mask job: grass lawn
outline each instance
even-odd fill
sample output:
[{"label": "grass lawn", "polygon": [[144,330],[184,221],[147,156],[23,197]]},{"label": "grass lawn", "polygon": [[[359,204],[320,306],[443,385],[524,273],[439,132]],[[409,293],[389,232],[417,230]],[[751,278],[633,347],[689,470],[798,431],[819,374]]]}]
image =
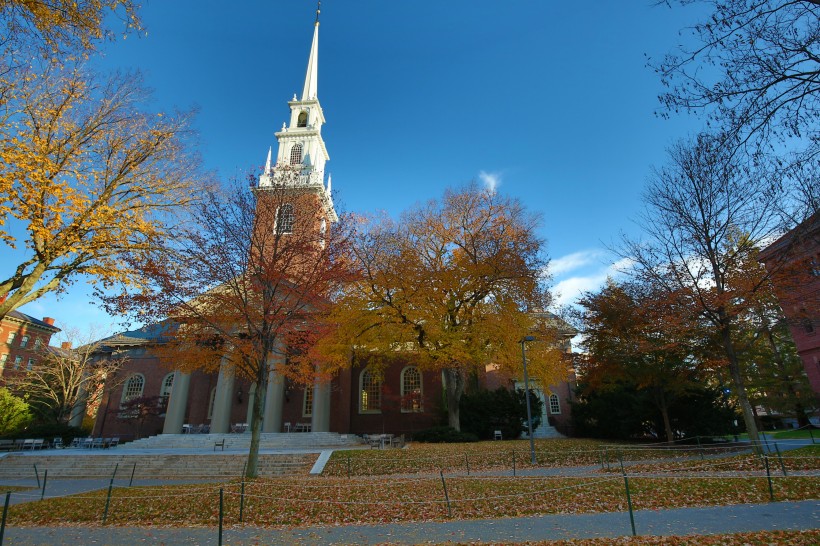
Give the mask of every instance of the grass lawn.
[{"label": "grass lawn", "polygon": [[773,437],[776,439],[810,439],[813,437],[815,442],[820,446],[820,430],[813,430],[803,429],[801,430],[786,430],[774,433]]}]

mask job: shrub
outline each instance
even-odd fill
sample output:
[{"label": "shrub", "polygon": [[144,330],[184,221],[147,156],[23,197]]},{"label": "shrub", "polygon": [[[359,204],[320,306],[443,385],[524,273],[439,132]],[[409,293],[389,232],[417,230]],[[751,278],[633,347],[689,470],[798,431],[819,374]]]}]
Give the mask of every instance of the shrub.
[{"label": "shrub", "polygon": [[[474,434],[482,439],[493,439],[495,430],[500,430],[504,439],[518,439],[526,428],[526,398],[523,389],[514,391],[501,387],[494,391],[482,390],[464,394],[461,399],[460,410],[461,425],[463,430]],[[534,392],[530,391],[530,397],[533,431],[541,424],[541,416],[543,408],[543,403]]]},{"label": "shrub", "polygon": [[10,435],[26,427],[32,420],[32,416],[29,405],[22,399],[13,395],[7,388],[0,388],[0,435]]},{"label": "shrub", "polygon": [[449,426],[437,426],[414,433],[413,437],[414,441],[430,443],[455,443],[476,442],[479,438],[475,435],[468,432],[460,432]]}]

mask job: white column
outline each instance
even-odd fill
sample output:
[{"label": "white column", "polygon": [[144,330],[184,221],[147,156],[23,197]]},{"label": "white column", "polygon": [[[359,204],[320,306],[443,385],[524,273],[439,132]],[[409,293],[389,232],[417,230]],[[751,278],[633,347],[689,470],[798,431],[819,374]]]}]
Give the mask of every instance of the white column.
[{"label": "white column", "polygon": [[[248,409],[246,415],[246,423],[250,426],[252,418],[253,408],[255,400],[257,386],[256,382],[250,385],[250,391],[248,395]],[[249,427],[246,431],[250,431]]]},{"label": "white column", "polygon": [[314,384],[311,429],[312,432],[329,432],[330,416],[330,382],[317,377]]},{"label": "white column", "polygon": [[210,428],[210,433],[227,433],[230,429],[231,410],[234,397],[234,372],[232,364],[231,365],[227,355],[222,358],[216,389],[213,413]]},{"label": "white column", "polygon": [[282,431],[282,425],[284,392],[285,378],[272,367],[269,373],[264,412],[263,427],[262,431],[266,433],[275,432],[277,433]]},{"label": "white column", "polygon": [[191,374],[176,371],[175,373],[167,408],[165,420],[163,428],[163,434],[178,434],[182,433],[188,398]]}]

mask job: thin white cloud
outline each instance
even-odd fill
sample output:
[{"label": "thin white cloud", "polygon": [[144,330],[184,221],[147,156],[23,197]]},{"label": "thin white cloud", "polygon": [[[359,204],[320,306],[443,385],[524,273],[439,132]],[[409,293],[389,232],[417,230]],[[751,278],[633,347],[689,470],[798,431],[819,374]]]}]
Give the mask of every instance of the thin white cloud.
[{"label": "thin white cloud", "polygon": [[617,277],[631,268],[633,262],[629,259],[621,259],[611,264],[598,268],[586,275],[577,275],[561,280],[553,287],[552,291],[554,295],[554,306],[557,307],[574,304],[581,295],[585,292],[596,291],[606,282],[607,278],[613,277]]},{"label": "thin white cloud", "polygon": [[551,275],[558,276],[563,274],[580,268],[586,266],[599,260],[603,253],[601,250],[593,249],[576,252],[550,261],[548,269]]},{"label": "thin white cloud", "polygon": [[481,170],[478,175],[479,179],[486,189],[494,193],[500,185],[502,181],[501,177],[501,173],[493,172],[488,172]]}]

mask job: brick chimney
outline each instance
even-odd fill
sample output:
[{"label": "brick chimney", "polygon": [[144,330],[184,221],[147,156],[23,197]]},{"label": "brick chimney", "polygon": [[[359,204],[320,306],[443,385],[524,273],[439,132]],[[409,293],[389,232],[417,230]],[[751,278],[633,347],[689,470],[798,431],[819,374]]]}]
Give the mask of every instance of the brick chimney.
[{"label": "brick chimney", "polygon": [[50,317],[45,317],[41,320],[47,324],[51,326],[53,326],[55,322],[55,319]]},{"label": "brick chimney", "polygon": [[72,347],[72,342],[70,341],[65,341],[61,343],[61,349],[66,350],[70,350]]}]

